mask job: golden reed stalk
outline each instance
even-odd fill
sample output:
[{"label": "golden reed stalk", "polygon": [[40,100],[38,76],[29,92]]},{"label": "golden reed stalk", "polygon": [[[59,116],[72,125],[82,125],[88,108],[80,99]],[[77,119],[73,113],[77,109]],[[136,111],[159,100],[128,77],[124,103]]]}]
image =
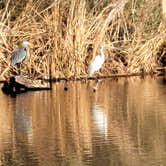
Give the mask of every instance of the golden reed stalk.
[{"label": "golden reed stalk", "polygon": [[160,14],[161,3],[157,0],[147,2],[132,0],[121,0],[117,1],[99,0],[48,0],[47,2],[44,0],[39,0],[35,1],[29,0],[24,1],[18,0],[6,0],[0,7],[0,72],[2,73],[8,65],[11,51],[17,46],[18,42],[26,39],[32,44],[31,49],[31,57],[21,65],[21,71],[23,75],[27,75],[33,78],[48,78],[49,74],[50,62],[51,60],[51,69],[52,77],[74,77],[87,76],[87,68],[91,60],[98,52],[101,45],[105,46],[106,61],[100,73],[103,75],[133,73],[139,72],[143,70],[147,72],[154,70],[156,63],[155,55],[165,39],[165,35],[158,29],[161,22],[161,12]]}]

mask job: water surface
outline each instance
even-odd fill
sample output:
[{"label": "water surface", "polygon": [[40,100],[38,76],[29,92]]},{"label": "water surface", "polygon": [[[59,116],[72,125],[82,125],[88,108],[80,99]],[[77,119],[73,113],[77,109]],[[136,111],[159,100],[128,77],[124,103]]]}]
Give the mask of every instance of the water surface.
[{"label": "water surface", "polygon": [[94,81],[86,82],[72,82],[68,83],[68,91],[64,91],[65,82],[54,84],[52,91],[43,91],[29,92],[15,96],[6,95],[0,92],[0,166],[89,166],[149,166],[166,166],[166,84],[162,77],[156,78],[147,77],[143,79],[138,77],[130,78],[108,79],[100,82],[96,93],[93,92]]}]

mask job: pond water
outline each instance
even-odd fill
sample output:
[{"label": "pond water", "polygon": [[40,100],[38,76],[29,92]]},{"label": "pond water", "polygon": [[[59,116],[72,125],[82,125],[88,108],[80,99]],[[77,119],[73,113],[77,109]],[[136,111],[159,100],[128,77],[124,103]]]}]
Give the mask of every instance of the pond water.
[{"label": "pond water", "polygon": [[0,166],[92,166],[166,166],[166,83],[163,77],[154,78],[150,77],[143,78],[137,77],[130,78],[108,79],[101,81],[98,85],[98,90],[94,93],[92,88],[96,85],[94,81],[84,82],[68,82],[68,91],[64,91],[64,86],[66,86],[64,82],[53,84],[53,91],[39,91],[20,94],[14,97],[0,93]]}]

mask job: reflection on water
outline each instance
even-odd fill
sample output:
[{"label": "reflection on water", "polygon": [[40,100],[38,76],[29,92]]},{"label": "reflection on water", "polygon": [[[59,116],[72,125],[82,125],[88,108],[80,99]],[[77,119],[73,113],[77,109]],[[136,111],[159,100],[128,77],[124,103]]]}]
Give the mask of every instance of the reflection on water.
[{"label": "reflection on water", "polygon": [[69,90],[64,92],[64,83],[59,83],[55,84],[52,91],[28,92],[30,93],[20,94],[15,97],[4,95],[0,91],[0,165],[7,166],[19,165],[60,166],[66,165],[75,166],[93,165],[96,166],[138,166],[142,165],[149,166],[153,165],[160,166],[166,165],[166,105],[165,101],[166,97],[166,84],[162,82],[163,78],[148,78],[143,79],[136,77],[131,78],[122,78],[115,80],[110,79],[101,81],[95,94],[93,91],[94,82],[83,83],[79,82],[69,83]]}]

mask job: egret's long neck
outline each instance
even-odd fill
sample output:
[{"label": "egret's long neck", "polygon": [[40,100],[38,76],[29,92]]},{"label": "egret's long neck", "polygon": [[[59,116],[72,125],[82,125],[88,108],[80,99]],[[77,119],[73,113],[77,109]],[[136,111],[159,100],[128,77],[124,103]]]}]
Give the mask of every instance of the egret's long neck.
[{"label": "egret's long neck", "polygon": [[101,57],[104,58],[105,58],[103,47],[102,47],[100,51],[101,53]]}]

